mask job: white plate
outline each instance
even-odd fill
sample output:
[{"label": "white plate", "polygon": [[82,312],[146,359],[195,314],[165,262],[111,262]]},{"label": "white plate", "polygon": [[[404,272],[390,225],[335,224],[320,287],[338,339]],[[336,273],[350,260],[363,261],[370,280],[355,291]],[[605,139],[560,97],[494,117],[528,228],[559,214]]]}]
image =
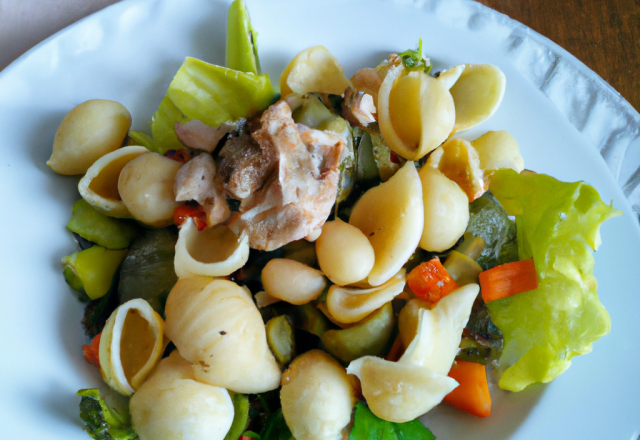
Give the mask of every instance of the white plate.
[{"label": "white plate", "polygon": [[[105,98],[121,101],[134,115],[134,129],[144,129],[176,70],[187,55],[223,64],[227,1],[191,0],[168,2],[131,1],[119,3],[64,30],[24,56],[0,74],[0,187],[2,239],[0,249],[0,333],[2,340],[0,359],[0,437],[10,439],[88,439],[81,429],[75,390],[100,384],[98,371],[84,363],[81,346],[85,341],[80,323],[83,307],[73,299],[63,279],[58,259],[75,251],[73,240],[65,228],[73,202],[80,197],[75,188],[78,179],[57,176],[46,167],[55,131],[66,112],[86,99]],[[495,389],[493,413],[488,419],[476,419],[443,404],[427,417],[427,423],[440,439],[636,439],[640,430],[640,351],[636,348],[640,331],[638,286],[640,282],[640,231],[630,207],[595,146],[551,100],[513,66],[513,58],[504,47],[504,21],[498,33],[491,22],[467,16],[471,2],[421,2],[422,6],[361,0],[310,2],[249,0],[254,27],[259,31],[261,64],[276,84],[283,66],[301,49],[323,43],[343,64],[349,76],[360,66],[373,66],[390,52],[414,47],[423,36],[425,52],[440,69],[461,63],[493,63],[505,71],[508,85],[502,106],[491,119],[467,135],[471,138],[489,129],[507,129],[519,142],[528,168],[567,180],[586,180],[596,187],[604,200],[625,211],[625,216],[608,221],[601,230],[604,243],[595,260],[600,296],[612,317],[612,333],[595,344],[592,354],[576,357],[571,368],[548,386],[534,386],[516,395]]]}]

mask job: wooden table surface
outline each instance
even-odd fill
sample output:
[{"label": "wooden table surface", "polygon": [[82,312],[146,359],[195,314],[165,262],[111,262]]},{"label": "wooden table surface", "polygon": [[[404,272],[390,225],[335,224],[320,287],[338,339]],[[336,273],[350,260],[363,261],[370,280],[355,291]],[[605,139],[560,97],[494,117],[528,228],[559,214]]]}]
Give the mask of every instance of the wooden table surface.
[{"label": "wooden table surface", "polygon": [[635,109],[640,111],[640,0],[477,0],[482,3],[517,20],[550,39],[574,55],[616,89]]},{"label": "wooden table surface", "polygon": [[[562,46],[596,72],[622,94],[636,109],[640,111],[640,0],[477,0],[523,23]],[[76,20],[119,0],[38,0],[37,8],[34,1],[12,0],[0,0],[0,70],[27,49],[53,33]]]}]

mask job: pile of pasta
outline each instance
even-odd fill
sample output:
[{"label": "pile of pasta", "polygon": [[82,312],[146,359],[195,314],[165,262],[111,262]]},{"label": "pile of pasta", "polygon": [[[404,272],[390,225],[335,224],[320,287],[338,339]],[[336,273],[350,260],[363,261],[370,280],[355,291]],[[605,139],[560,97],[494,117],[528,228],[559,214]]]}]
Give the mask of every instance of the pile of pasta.
[{"label": "pile of pasta", "polygon": [[[469,222],[469,203],[484,193],[494,171],[503,167],[521,172],[525,166],[516,141],[506,132],[489,132],[472,141],[453,136],[486,120],[496,111],[503,97],[506,83],[504,73],[492,65],[459,65],[435,75],[407,67],[395,53],[374,69],[362,69],[348,80],[338,60],[320,45],[300,52],[282,74],[280,103],[294,113],[308,96],[340,95],[350,99],[350,127],[378,125],[381,137],[396,158],[380,184],[367,190],[355,203],[347,220],[325,218],[305,239],[316,244],[317,268],[286,258],[272,259],[261,271],[263,290],[256,293],[228,278],[248,262],[251,244],[246,232],[229,220],[201,229],[191,217],[180,225],[174,264],[178,280],[167,298],[164,320],[144,299],[134,299],[119,306],[107,321],[99,345],[99,361],[104,381],[114,390],[129,397],[134,428],[141,439],[225,439],[234,419],[233,395],[260,393],[280,388],[281,411],[295,439],[338,439],[348,427],[357,398],[364,398],[373,413],[384,420],[403,423],[427,413],[459,384],[448,375],[460,343],[461,335],[479,291],[477,281],[459,281],[460,287],[433,304],[414,297],[407,284],[406,265],[418,247],[429,252],[443,252],[458,243]],[[196,158],[213,157],[210,152],[199,151],[186,165],[142,146],[122,146],[130,128],[131,116],[123,106],[110,100],[90,100],[73,109],[65,118],[56,135],[49,167],[64,175],[84,174],[78,185],[81,196],[94,210],[115,218],[132,218],[149,227],[160,228],[174,224],[174,211],[186,202],[175,197],[176,176]],[[336,325],[346,329],[360,324],[382,310],[390,311],[391,321],[397,321],[403,353],[394,360],[365,355],[342,364],[320,348],[303,353],[286,365],[278,360],[268,343],[260,308],[282,301],[296,306],[311,303],[326,293],[322,311]],[[396,319],[389,305],[398,297],[407,301]],[[168,357],[162,357],[169,340],[177,347]]]}]

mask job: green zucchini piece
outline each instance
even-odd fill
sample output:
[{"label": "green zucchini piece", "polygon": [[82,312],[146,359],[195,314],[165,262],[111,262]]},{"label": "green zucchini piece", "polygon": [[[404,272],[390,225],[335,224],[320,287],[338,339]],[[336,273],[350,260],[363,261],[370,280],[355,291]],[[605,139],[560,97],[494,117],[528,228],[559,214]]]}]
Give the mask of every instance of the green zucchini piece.
[{"label": "green zucchini piece", "polygon": [[138,228],[134,223],[127,220],[118,219],[110,217],[97,211],[87,202],[83,199],[79,199],[74,205],[72,209],[73,216],[67,225],[69,230],[94,243],[105,248],[115,250],[127,248],[132,240],[138,233]]},{"label": "green zucchini piece", "polygon": [[226,52],[225,61],[227,68],[243,72],[252,73],[256,75],[260,75],[260,66],[258,54],[257,39],[257,34],[252,28],[247,8],[242,0],[235,0],[229,8],[227,18]]},{"label": "green zucchini piece", "polygon": [[267,342],[277,361],[282,365],[286,365],[291,361],[295,354],[295,339],[293,327],[286,315],[282,315],[273,318],[268,321],[266,325],[266,330]]},{"label": "green zucchini piece", "polygon": [[234,417],[231,426],[224,439],[225,440],[237,440],[245,430],[247,426],[249,418],[249,399],[247,395],[241,394],[235,394],[232,399],[234,410]]},{"label": "green zucchini piece", "polygon": [[105,295],[109,290],[112,284],[114,276],[119,266],[126,254],[126,250],[109,250],[99,246],[92,247],[62,258],[65,279],[72,288],[79,291],[83,291],[90,299],[95,300]]},{"label": "green zucchini piece", "polygon": [[322,335],[321,342],[328,353],[340,360],[347,363],[366,355],[377,356],[382,355],[393,333],[396,320],[391,303],[389,302],[356,325],[347,329],[329,330]]},{"label": "green zucchini piece", "polygon": [[155,311],[164,317],[164,308],[168,294],[177,281],[174,266],[175,246],[177,239],[177,234],[173,229],[166,228],[162,229],[145,229],[132,243],[121,266],[118,290],[119,303],[122,304],[132,299],[141,298],[147,301]]},{"label": "green zucchini piece", "polygon": [[458,285],[462,286],[473,283],[479,283],[479,275],[483,269],[477,262],[468,256],[453,249],[442,265],[455,281]]},{"label": "green zucchini piece", "polygon": [[331,323],[317,307],[311,303],[308,303],[303,305],[289,305],[283,308],[284,314],[289,315],[292,319],[294,326],[299,329],[310,333],[320,337],[328,330],[332,327]]}]

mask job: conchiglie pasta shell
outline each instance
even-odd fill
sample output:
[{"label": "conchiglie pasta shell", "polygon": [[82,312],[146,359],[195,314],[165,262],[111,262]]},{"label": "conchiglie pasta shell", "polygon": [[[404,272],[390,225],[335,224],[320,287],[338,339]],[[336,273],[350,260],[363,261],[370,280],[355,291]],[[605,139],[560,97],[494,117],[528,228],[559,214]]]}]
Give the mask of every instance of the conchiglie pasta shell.
[{"label": "conchiglie pasta shell", "polygon": [[372,245],[375,255],[375,263],[368,277],[368,281],[371,286],[379,286],[396,274],[414,252],[420,241],[424,223],[424,211],[422,197],[422,186],[413,162],[407,162],[400,170],[387,181],[367,191],[357,202],[348,222],[362,231]]},{"label": "conchiglie pasta shell", "polygon": [[445,81],[440,81],[421,71],[413,71],[407,72],[401,64],[390,69],[379,90],[377,107],[380,131],[391,150],[408,160],[417,160],[436,148],[449,136],[454,126],[455,118],[455,112],[454,101]]},{"label": "conchiglie pasta shell", "polygon": [[450,69],[441,72],[437,79],[444,84],[447,89],[451,89],[451,88],[459,78],[464,70],[466,66],[464,65],[457,65]]},{"label": "conchiglie pasta shell", "polygon": [[366,399],[369,407],[375,415],[385,420],[398,423],[407,422],[423,415],[443,400],[445,396],[458,386],[458,382],[448,376],[439,374],[420,366],[387,361],[378,357],[367,356],[351,362],[346,373],[356,375],[360,380],[362,388],[362,394]]},{"label": "conchiglie pasta shell", "polygon": [[126,206],[122,201],[118,188],[118,179],[123,168],[131,161],[141,155],[150,152],[145,147],[139,146],[127,146],[114,151],[103,156],[96,161],[87,171],[85,175],[80,181],[78,185],[78,190],[83,198],[98,211],[110,216],[122,218],[131,216]]},{"label": "conchiglie pasta shell", "polygon": [[182,204],[175,201],[174,187],[175,177],[182,164],[154,152],[150,152],[137,157],[125,165],[118,179],[118,189],[121,198],[133,218],[150,226],[157,227],[165,227],[174,223],[173,218],[174,210]]},{"label": "conchiglie pasta shell", "polygon": [[334,285],[329,289],[326,304],[330,314],[339,322],[345,324],[349,324],[357,322],[363,319],[375,310],[389,302],[404,290],[405,283],[404,268],[395,276],[380,286],[368,289],[357,289],[341,287]]},{"label": "conchiglie pasta shell", "polygon": [[282,387],[280,394],[283,416],[294,437],[298,440],[333,440],[341,438],[341,432],[351,419],[352,408],[356,401],[352,384],[344,368],[339,363],[326,353],[320,350],[312,350],[297,357],[291,364],[283,376]]},{"label": "conchiglie pasta shell", "polygon": [[524,160],[519,149],[518,143],[513,136],[506,131],[490,131],[471,142],[479,157],[480,166],[486,175],[490,174],[498,169],[509,168],[514,170],[519,173],[524,170]]},{"label": "conchiglie pasta shell", "polygon": [[292,60],[282,73],[280,81],[281,95],[283,98],[292,93],[302,94],[311,93],[323,93],[341,95],[349,86],[349,82],[344,74],[344,70],[336,58],[323,46],[315,46],[302,51],[297,55]]},{"label": "conchiglie pasta shell", "polygon": [[452,96],[455,103],[455,122],[454,131],[466,130],[479,124],[492,116],[500,105],[506,88],[506,78],[504,74],[498,67],[491,65],[466,65],[465,69],[450,90]]},{"label": "conchiglie pasta shell", "polygon": [[315,299],[321,295],[325,288],[327,283],[325,278],[321,272],[313,268],[294,260],[283,258],[274,258],[267,263],[263,269],[261,275],[262,284],[267,294],[272,297],[297,305],[305,304]]},{"label": "conchiglie pasta shell", "polygon": [[239,269],[247,262],[249,255],[249,241],[247,236],[243,234],[239,237],[227,226],[221,225],[199,231],[190,217],[181,227],[176,245],[176,252],[174,262],[176,275],[180,278],[187,278],[197,276],[209,276],[216,277],[227,276]]},{"label": "conchiglie pasta shell", "polygon": [[196,381],[191,364],[179,355],[175,349],[168,358],[163,359],[153,373],[134,395],[130,402],[130,408],[133,426],[141,440],[182,440],[187,438],[193,440],[223,440],[232,425],[234,414],[233,403],[226,389],[209,385]]},{"label": "conchiglie pasta shell", "polygon": [[182,355],[193,364],[195,377],[199,381],[229,389],[241,393],[257,393],[277,389],[282,374],[267,344],[265,328],[262,318],[248,291],[232,282],[208,277],[196,277],[179,280],[170,292],[165,309],[166,316],[165,333],[176,346]]},{"label": "conchiglie pasta shell", "polygon": [[119,306],[111,315],[106,323],[101,336],[99,352],[101,371],[104,380],[111,388],[124,395],[131,395],[144,381],[161,357],[165,346],[163,335],[164,323],[159,314],[155,312],[144,299],[134,299]]}]

